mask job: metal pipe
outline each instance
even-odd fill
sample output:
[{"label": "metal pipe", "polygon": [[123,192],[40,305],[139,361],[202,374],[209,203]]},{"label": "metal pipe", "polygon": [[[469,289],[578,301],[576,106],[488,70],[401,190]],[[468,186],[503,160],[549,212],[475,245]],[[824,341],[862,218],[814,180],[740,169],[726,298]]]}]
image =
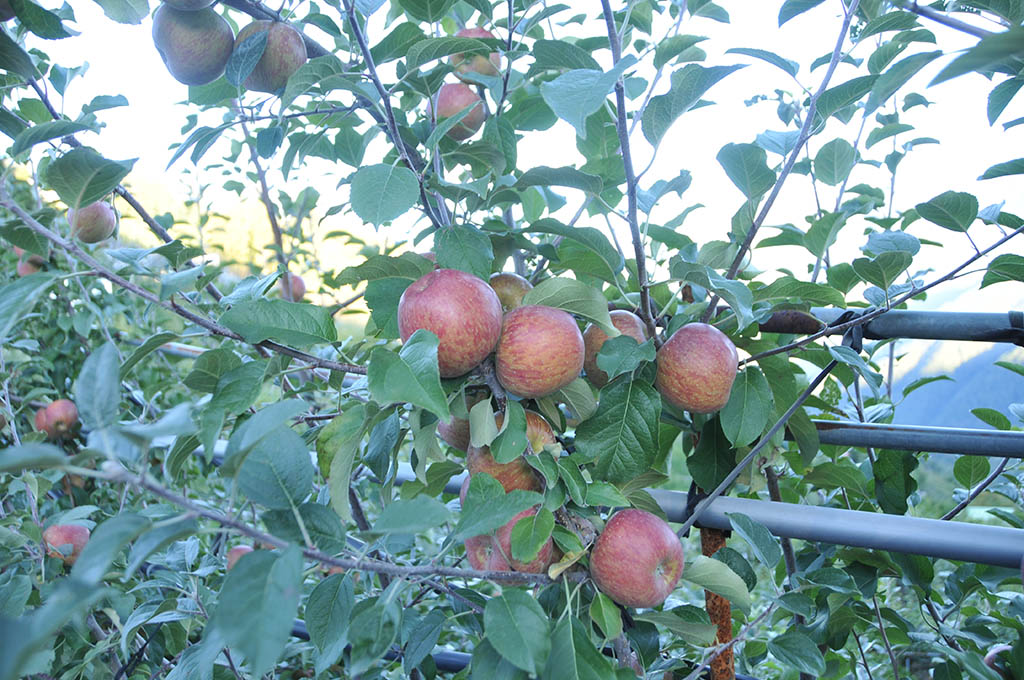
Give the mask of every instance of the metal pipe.
[{"label": "metal pipe", "polygon": [[[869,423],[845,421],[814,420],[822,444],[846,446],[869,447],[925,452],[1007,457],[1020,459],[1024,458],[1024,432],[979,429]],[[792,439],[792,433],[786,432],[787,439]]]},{"label": "metal pipe", "polygon": [[[912,338],[917,339],[999,342],[1007,342],[1024,346],[1024,312],[1014,311],[994,313],[891,310],[864,324],[864,337],[870,339]],[[847,310],[832,308],[811,308],[811,315],[826,323],[831,323]]]}]

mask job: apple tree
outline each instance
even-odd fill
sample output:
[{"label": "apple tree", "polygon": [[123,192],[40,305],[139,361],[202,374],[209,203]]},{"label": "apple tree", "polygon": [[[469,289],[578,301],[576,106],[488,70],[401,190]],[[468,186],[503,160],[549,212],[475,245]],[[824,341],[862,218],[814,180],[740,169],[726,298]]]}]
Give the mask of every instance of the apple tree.
[{"label": "apple tree", "polygon": [[[893,309],[914,309],[938,286],[973,273],[980,287],[1007,290],[1024,280],[1024,259],[1003,247],[1024,229],[1024,221],[1000,204],[981,206],[976,186],[938,187],[927,201],[901,199],[901,165],[938,140],[920,133],[934,113],[929,85],[988,78],[988,121],[1015,135],[1014,98],[1024,81],[1024,2],[783,1],[772,9],[775,24],[827,35],[834,49],[809,63],[732,40],[724,30],[745,4],[678,0],[552,3],[523,0],[344,0],[267,4],[254,0],[100,0],[105,38],[142,24],[186,97],[167,172],[190,172],[201,188],[179,213],[155,213],[133,183],[133,165],[90,145],[110,109],[132,105],[114,83],[77,110],[64,102],[87,62],[59,63],[49,46],[81,39],[71,3],[0,0],[0,130],[6,137],[0,189],[0,236],[5,244],[0,292],[0,678],[316,677],[617,678],[847,677],[1024,678],[1024,599],[1017,569],[773,536],[757,516],[733,512],[728,530],[701,525],[701,516],[722,494],[891,515],[930,516],[922,499],[938,502],[950,521],[982,494],[999,502],[993,521],[1024,528],[1019,466],[969,455],[956,459],[954,503],[919,488],[921,452],[821,444],[817,420],[891,422],[902,398],[932,379],[894,389],[901,344],[864,339],[863,326]],[[261,205],[274,239],[244,257],[203,230],[243,202]],[[668,143],[673,129],[713,110],[728,141],[707,158]],[[978,172],[1019,198],[1024,159],[1005,147],[1000,162]],[[1018,430],[1024,406],[974,410],[989,428]],[[741,71],[763,74],[750,99],[715,98]],[[773,112],[769,129],[732,124],[753,109]],[[707,176],[728,178],[729,190],[692,196]],[[667,509],[666,491],[688,491],[686,509]],[[349,261],[321,257],[323,243],[357,255]],[[934,265],[939,249],[959,254],[952,269]],[[719,224],[701,218],[703,208],[731,216]],[[965,50],[945,45],[951,35],[970,38]]]}]

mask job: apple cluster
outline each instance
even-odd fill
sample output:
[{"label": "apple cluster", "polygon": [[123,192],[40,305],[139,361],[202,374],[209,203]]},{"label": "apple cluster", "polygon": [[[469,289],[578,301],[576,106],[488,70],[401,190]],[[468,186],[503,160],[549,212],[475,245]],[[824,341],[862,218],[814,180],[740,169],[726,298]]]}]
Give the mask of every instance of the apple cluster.
[{"label": "apple cluster", "polygon": [[204,85],[213,82],[223,74],[232,54],[248,37],[266,32],[266,44],[261,57],[242,85],[249,90],[273,94],[281,91],[292,74],[307,61],[307,52],[301,32],[280,21],[256,20],[240,30],[236,38],[229,22],[211,7],[213,0],[164,0],[154,13],[152,32],[153,41],[170,74],[181,83],[192,86]]},{"label": "apple cluster", "polygon": [[[478,74],[484,76],[498,76],[502,60],[498,53],[490,53],[489,55],[456,53],[450,56],[449,61],[456,76],[461,82],[443,84],[433,98],[427,101],[428,117],[438,121],[453,116],[468,108],[472,107],[464,117],[446,133],[449,138],[456,141],[462,141],[474,135],[482,126],[486,116],[483,100],[471,86],[475,82],[470,74]],[[457,37],[494,39],[494,35],[485,29],[476,27],[460,29],[455,35]]]}]

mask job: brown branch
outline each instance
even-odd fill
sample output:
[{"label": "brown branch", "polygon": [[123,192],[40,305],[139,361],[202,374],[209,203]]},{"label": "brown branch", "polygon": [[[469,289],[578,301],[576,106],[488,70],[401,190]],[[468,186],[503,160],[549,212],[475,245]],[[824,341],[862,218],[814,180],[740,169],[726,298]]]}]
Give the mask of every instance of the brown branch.
[{"label": "brown branch", "polygon": [[[158,306],[176,314],[214,334],[243,342],[247,342],[242,336],[219,324],[184,308],[172,299],[166,302],[150,291],[141,287],[105,268],[102,264],[79,247],[42,225],[11,199],[5,186],[0,183],[0,204],[19,217],[27,226],[94,270],[100,276]],[[272,341],[265,341],[260,343],[249,343],[258,348],[262,347],[283,355],[290,356],[321,368],[366,375],[366,368],[358,365],[337,362],[321,358]]]},{"label": "brown branch", "polygon": [[923,7],[915,0],[911,3],[901,2],[896,3],[901,7],[906,10],[940,24],[979,38],[984,38],[994,34],[993,33],[951,17],[927,6]]},{"label": "brown branch", "polygon": [[[625,171],[627,194],[627,215],[634,251],[641,302],[640,315],[646,325],[649,336],[659,342],[651,304],[644,245],[639,229],[637,209],[637,180],[633,166],[626,115],[624,87],[621,76],[614,85],[617,113],[616,124],[620,145],[620,151]],[[621,60],[621,46],[609,0],[601,0],[602,7],[612,54],[613,68]]]},{"label": "brown branch", "polygon": [[967,497],[951,510],[941,517],[942,520],[951,520],[963,510],[991,485],[1003,472],[1011,458],[1004,458],[993,472],[970,492]]}]

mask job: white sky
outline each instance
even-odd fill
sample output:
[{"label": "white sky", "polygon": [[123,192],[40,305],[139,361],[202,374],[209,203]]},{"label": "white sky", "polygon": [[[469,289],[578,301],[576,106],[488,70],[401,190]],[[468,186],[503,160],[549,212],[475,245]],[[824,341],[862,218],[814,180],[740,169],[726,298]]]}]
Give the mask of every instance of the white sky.
[{"label": "white sky", "polygon": [[[779,88],[795,90],[795,83],[779,69],[758,60],[722,53],[731,46],[767,49],[802,64],[798,77],[803,86],[814,91],[826,69],[806,70],[813,59],[832,51],[841,19],[840,0],[831,1],[777,28],[778,2],[741,2],[725,0],[721,3],[731,14],[732,24],[687,18],[681,32],[710,37],[699,45],[710,54],[705,64],[750,63],[721,82],[705,96],[718,104],[686,113],[664,138],[655,165],[641,183],[646,187],[657,179],[674,177],[682,167],[693,173],[693,184],[680,200],[673,195],[662,200],[655,217],[666,220],[694,202],[707,206],[691,215],[681,230],[700,243],[725,237],[731,216],[743,201],[714,158],[720,148],[730,142],[750,142],[765,129],[782,130],[773,102],[744,107],[743,100]],[[75,3],[80,36],[41,45],[58,63],[70,67],[88,61],[89,71],[70,85],[65,110],[73,117],[87,101],[98,94],[124,94],[131,106],[99,113],[107,127],[98,135],[82,136],[109,158],[140,158],[129,181],[143,186],[157,184],[184,199],[184,185],[196,179],[179,175],[190,163],[182,159],[169,171],[163,170],[171,154],[167,147],[182,138],[180,130],[192,108],[179,105],[188,90],[169,76],[152,44],[149,19],[139,26],[118,25],[105,18],[95,3]],[[978,182],[976,178],[991,164],[1019,157],[1024,126],[1004,131],[999,123],[990,128],[985,115],[986,96],[993,84],[975,73],[926,90],[925,85],[952,57],[944,57],[930,64],[895,100],[912,90],[922,93],[935,104],[910,110],[901,120],[918,127],[899,141],[921,136],[937,137],[943,143],[918,147],[899,165],[895,203],[896,213],[949,189],[974,192],[982,207],[1005,200],[1007,210],[1024,215],[1019,176]],[[519,146],[520,168],[581,164],[571,127],[561,121],[545,133],[528,133]],[[962,261],[971,247],[963,236],[918,222],[910,229],[916,236],[944,241],[946,248],[924,247],[914,269],[929,266],[941,273]],[[1021,301],[1018,285],[997,285],[998,295],[970,293],[978,279],[948,285],[928,306],[944,302],[994,311],[1007,309],[1007,294]],[[801,227],[814,205],[808,177],[792,176],[765,224],[791,222]],[[312,181],[322,195],[321,208],[341,202],[347,190],[334,188],[353,169],[340,165],[321,176],[293,175],[288,187],[294,194],[304,185],[295,180]],[[765,250],[752,264],[765,270],[787,265],[799,274],[812,260],[794,248]],[[977,39],[922,19],[921,24],[935,33],[939,48],[950,52],[973,45]],[[865,241],[862,228],[850,225],[841,235],[837,253],[842,259],[854,258]],[[824,134],[810,140],[812,152],[837,135],[852,141],[861,120],[856,116],[846,128],[834,120]],[[888,189],[884,173],[860,164],[854,171],[849,185],[864,182]],[[592,20],[586,27],[554,25],[555,37],[585,37],[597,35],[604,25]],[[646,166],[652,152],[637,127],[632,139],[637,170]],[[324,222],[324,229],[362,229],[353,214],[340,214]],[[978,223],[970,231],[979,245],[990,243],[1000,236],[995,228]],[[887,140],[862,153],[869,159],[881,160],[892,148]],[[392,241],[402,238],[410,223],[402,220],[381,233]],[[369,27],[371,45],[383,38],[380,10]],[[833,86],[862,73],[841,64],[832,82]],[[1002,122],[1024,115],[1023,96],[1003,113]],[[365,163],[377,162],[385,150],[380,137],[367,154]],[[874,48],[874,37],[854,49],[853,56],[866,59]],[[579,204],[581,194],[568,190],[569,205],[562,216],[566,221]],[[216,208],[229,215],[238,197],[229,192]],[[572,4],[594,17],[596,3],[577,1]],[[202,178],[217,187],[225,178],[216,170]],[[827,206],[835,203],[834,189],[826,187],[821,201]],[[583,219],[580,223],[604,229],[603,221]],[[629,239],[619,223],[615,228],[624,246]],[[210,112],[204,122],[217,124],[217,114]],[[608,67],[608,51],[595,55]],[[318,29],[306,27],[309,34],[322,40]],[[656,26],[655,35],[662,36],[668,25]],[[667,72],[658,86],[662,92],[668,83]],[[232,17],[244,24],[248,18],[233,12]],[[525,71],[528,59],[515,63]],[[216,148],[205,159],[218,157]],[[870,121],[864,136],[876,125]],[[255,201],[255,193],[242,200]]]}]

